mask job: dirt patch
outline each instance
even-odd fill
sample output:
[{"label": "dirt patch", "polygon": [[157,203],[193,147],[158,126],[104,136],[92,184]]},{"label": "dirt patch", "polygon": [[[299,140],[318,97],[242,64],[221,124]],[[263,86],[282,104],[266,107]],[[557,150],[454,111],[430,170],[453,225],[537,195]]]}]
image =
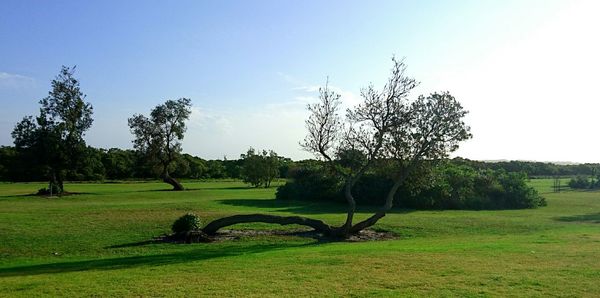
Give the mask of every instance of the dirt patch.
[{"label": "dirt patch", "polygon": [[309,238],[314,239],[320,242],[353,242],[376,241],[390,240],[399,238],[396,234],[389,231],[366,229],[347,238],[334,238],[326,236],[313,230],[305,230],[301,229],[293,230],[224,230],[219,231],[214,235],[208,235],[200,231],[195,231],[179,234],[164,235],[153,239],[157,242],[180,243],[218,242],[238,240],[244,238],[248,238],[260,236],[292,236]]}]

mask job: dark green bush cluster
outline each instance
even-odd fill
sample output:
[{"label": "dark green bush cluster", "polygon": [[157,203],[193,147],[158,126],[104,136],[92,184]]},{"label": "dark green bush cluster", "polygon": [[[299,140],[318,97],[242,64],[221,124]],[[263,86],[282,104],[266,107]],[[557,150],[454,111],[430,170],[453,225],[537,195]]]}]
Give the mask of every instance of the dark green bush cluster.
[{"label": "dark green bush cluster", "polygon": [[[534,208],[547,205],[545,199],[539,195],[537,191],[526,184],[526,175],[519,173],[510,173],[500,170],[477,170],[471,167],[463,165],[446,164],[438,167],[425,167],[411,176],[398,191],[394,200],[394,205],[401,208],[422,209],[469,209],[473,210],[492,209],[509,209]],[[342,192],[342,181],[334,176],[319,168],[305,168],[294,172],[292,180],[278,189],[277,199],[317,200],[345,202]],[[387,193],[393,182],[380,173],[369,173],[361,178],[354,187],[353,194],[358,204],[367,205],[379,205],[383,203]]]},{"label": "dark green bush cluster", "polygon": [[343,197],[341,197],[340,190],[342,186],[342,181],[330,173],[322,166],[309,165],[309,166],[294,169],[289,174],[293,177],[293,181],[289,182],[277,188],[276,197],[280,199],[313,200],[318,201],[328,201],[343,200]]},{"label": "dark green bush cluster", "polygon": [[179,218],[173,223],[172,228],[171,228],[174,233],[182,233],[196,230],[200,229],[201,225],[201,221],[199,217],[196,215],[192,213],[187,213]]},{"label": "dark green bush cluster", "polygon": [[585,176],[576,176],[570,180],[568,184],[570,188],[577,189],[589,189],[600,188],[600,177],[597,177],[596,179]]},{"label": "dark green bush cluster", "polygon": [[[51,186],[50,187],[46,188],[42,188],[38,190],[37,194],[40,195],[51,195],[49,194],[56,195],[57,195],[63,192],[59,185],[55,184],[51,184]],[[50,188],[51,187],[51,190]]]},{"label": "dark green bush cluster", "polygon": [[488,209],[513,209],[534,208],[547,205],[545,199],[539,195],[537,191],[526,184],[527,175],[520,173],[508,173],[502,170],[476,170],[463,166],[447,166],[436,170],[430,185],[421,189],[418,195],[411,198],[414,202],[413,207],[430,209],[471,209],[475,210]]}]

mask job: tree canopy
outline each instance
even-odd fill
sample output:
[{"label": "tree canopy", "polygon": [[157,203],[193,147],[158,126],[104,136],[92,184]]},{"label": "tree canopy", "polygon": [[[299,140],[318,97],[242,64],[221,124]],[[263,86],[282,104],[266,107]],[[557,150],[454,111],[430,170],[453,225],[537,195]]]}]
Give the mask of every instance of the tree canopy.
[{"label": "tree canopy", "polygon": [[[372,84],[361,91],[362,101],[359,105],[347,110],[345,118],[341,117],[339,108],[341,103],[340,95],[330,90],[326,84],[320,91],[320,101],[308,106],[310,115],[306,122],[308,133],[302,145],[305,149],[328,162],[335,173],[344,177],[344,192],[348,207],[346,222],[343,226],[334,229],[334,233],[342,235],[357,232],[374,224],[392,208],[394,196],[400,186],[423,159],[434,160],[447,157],[449,153],[456,150],[460,142],[471,137],[470,128],[464,123],[463,118],[467,113],[456,99],[447,92],[421,96],[412,102],[409,98],[410,92],[418,85],[417,81],[406,74],[406,66],[403,60],[392,59],[393,65],[389,79],[381,90],[376,90]],[[394,183],[389,190],[384,204],[380,210],[366,220],[353,224],[353,217],[356,207],[353,188],[360,177],[368,170],[374,166],[386,168]]]},{"label": "tree canopy", "polygon": [[83,137],[85,133],[91,126],[93,121],[92,116],[93,110],[91,104],[84,101],[86,96],[81,92],[78,80],[74,77],[75,67],[70,68],[63,66],[59,74],[51,83],[52,88],[48,96],[39,102],[41,106],[37,117],[27,116],[16,125],[12,133],[15,146],[38,171],[43,171],[50,181],[49,190],[63,191],[63,179],[67,170],[75,171],[81,166],[85,152],[86,146]]},{"label": "tree canopy", "polygon": [[183,190],[184,188],[178,181],[170,176],[170,173],[173,169],[174,164],[180,156],[181,150],[181,140],[183,139],[186,128],[185,122],[189,117],[191,113],[191,100],[186,98],[181,98],[177,100],[168,100],[163,104],[159,105],[152,109],[149,117],[137,113],[127,120],[132,133],[135,137],[133,141],[134,148],[144,155],[147,159],[147,163],[153,167],[156,172],[160,174],[164,182],[171,184],[174,190]]},{"label": "tree canopy", "polygon": [[[283,217],[261,214],[239,215],[218,219],[207,225],[203,230],[210,234],[223,227],[238,223],[257,221],[262,222],[285,224],[297,224],[309,226],[320,232],[336,237],[346,237],[373,225],[391,209],[394,196],[400,186],[425,159],[429,162],[447,157],[449,153],[457,149],[460,142],[471,137],[470,128],[464,123],[463,118],[467,113],[456,99],[447,92],[421,96],[414,100],[409,99],[410,92],[419,84],[416,80],[406,75],[406,66],[403,61],[392,58],[393,65],[389,79],[381,90],[376,90],[372,84],[361,91],[362,100],[360,104],[345,111],[345,116],[341,115],[341,96],[329,88],[328,83],[320,91],[319,102],[307,105],[310,114],[306,122],[308,134],[301,144],[303,148],[326,162],[332,172],[343,178],[344,195],[348,205],[346,221],[342,226],[331,226],[319,220],[296,216]],[[353,219],[356,208],[356,201],[353,195],[353,189],[358,180],[369,170],[375,167],[385,168],[393,183],[386,195],[385,202],[381,209],[365,220],[355,223]]]}]

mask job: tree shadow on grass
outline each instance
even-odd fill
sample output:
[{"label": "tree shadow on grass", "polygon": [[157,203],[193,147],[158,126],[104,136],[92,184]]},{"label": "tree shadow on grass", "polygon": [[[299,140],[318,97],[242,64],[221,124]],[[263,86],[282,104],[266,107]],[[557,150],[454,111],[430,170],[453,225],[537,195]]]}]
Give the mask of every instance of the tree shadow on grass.
[{"label": "tree shadow on grass", "polygon": [[[180,191],[173,190],[172,188],[151,189],[137,190],[133,190],[121,191],[124,192],[129,192],[127,193],[136,192],[163,192],[184,193],[190,191],[214,190],[245,190],[256,189],[252,187],[240,186],[236,186],[234,187],[209,187],[203,188],[201,187],[187,188],[187,186],[184,190]],[[185,183],[184,186],[185,188]]]},{"label": "tree shadow on grass", "polygon": [[129,243],[114,245],[108,246],[104,248],[106,249],[123,248],[132,247],[136,247],[148,245],[153,244],[158,244],[163,243],[165,242],[158,239],[151,239],[153,240],[148,240],[130,243]]},{"label": "tree shadow on grass", "polygon": [[268,251],[279,250],[295,247],[313,245],[313,243],[303,244],[288,244],[280,243],[278,244],[259,244],[248,246],[241,245],[219,246],[204,246],[200,249],[195,249],[189,251],[165,254],[111,258],[68,262],[64,262],[0,268],[0,277],[23,276],[77,272],[105,270],[114,270],[134,268],[146,266],[157,266],[168,265],[213,259],[218,258],[231,257],[240,255],[260,253]]},{"label": "tree shadow on grass", "polygon": [[55,195],[51,196],[47,195],[40,195],[36,193],[22,194],[18,194],[0,195],[0,199],[17,198],[30,198],[51,199],[56,199],[73,197],[77,197],[81,195],[97,195],[100,193],[88,192],[68,192],[68,193],[60,195]]},{"label": "tree shadow on grass", "polygon": [[596,213],[592,214],[577,215],[569,216],[565,216],[556,218],[556,220],[560,221],[569,222],[585,222],[596,223],[600,224],[600,213]]},{"label": "tree shadow on grass", "polygon": [[233,186],[231,187],[218,187],[192,188],[188,189],[191,190],[244,190],[261,189],[265,189],[263,188],[258,188],[250,186]]},{"label": "tree shadow on grass", "polygon": [[[287,200],[269,199],[223,199],[216,202],[225,205],[247,207],[253,207],[263,209],[272,209],[267,212],[287,212],[297,214],[345,214],[347,210],[347,205],[342,203],[310,201]],[[362,213],[373,213],[377,211],[382,207],[379,206],[357,206],[357,212]],[[393,209],[388,212],[388,214],[399,214],[412,212],[415,210],[409,209]]]}]

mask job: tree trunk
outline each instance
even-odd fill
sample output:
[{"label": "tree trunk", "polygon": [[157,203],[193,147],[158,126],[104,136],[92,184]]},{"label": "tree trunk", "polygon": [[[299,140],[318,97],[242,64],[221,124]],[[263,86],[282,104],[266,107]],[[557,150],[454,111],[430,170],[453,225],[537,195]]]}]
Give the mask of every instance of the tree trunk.
[{"label": "tree trunk", "polygon": [[64,191],[64,183],[63,179],[61,175],[58,175],[57,182],[59,193],[60,194],[62,194]]},{"label": "tree trunk", "polygon": [[235,215],[214,220],[205,226],[202,230],[205,234],[213,235],[221,228],[237,224],[244,223],[259,222],[266,223],[270,223],[282,225],[287,225],[294,224],[306,226],[313,228],[316,231],[328,235],[332,233],[333,229],[332,227],[319,220],[297,216],[282,216],[263,214],[248,214],[246,215]]},{"label": "tree trunk", "polygon": [[[64,191],[64,185],[62,177],[60,174],[57,175],[56,171],[52,169],[50,177],[49,190],[49,191],[51,195],[61,195]],[[57,187],[57,191],[55,192],[53,187]]]},{"label": "tree trunk", "polygon": [[175,179],[170,176],[167,171],[163,176],[163,182],[167,183],[173,186],[173,190],[177,191],[181,191],[185,189],[181,183],[180,183]]},{"label": "tree trunk", "polygon": [[272,223],[286,225],[294,224],[307,226],[312,228],[316,231],[328,236],[339,238],[346,238],[376,224],[381,218],[385,217],[386,213],[393,207],[393,200],[396,193],[399,188],[408,176],[414,166],[412,164],[407,170],[395,179],[394,184],[387,194],[385,203],[382,208],[370,217],[362,221],[352,225],[353,217],[356,206],[355,200],[351,192],[353,186],[356,180],[348,180],[345,186],[344,192],[348,205],[346,222],[341,226],[337,227],[333,227],[320,220],[297,216],[281,216],[261,214],[235,215],[214,220],[204,227],[202,231],[207,234],[212,235],[216,233],[221,228],[241,223],[249,223],[253,222]]},{"label": "tree trunk", "polygon": [[407,172],[396,179],[392,187],[389,191],[387,195],[386,200],[383,207],[378,211],[370,217],[358,223],[351,227],[350,232],[352,234],[358,233],[358,232],[372,226],[378,222],[381,218],[385,217],[387,213],[393,206],[393,200],[396,193],[399,188],[407,177]]},{"label": "tree trunk", "polygon": [[353,218],[356,208],[356,203],[354,198],[352,194],[352,189],[354,185],[354,180],[347,180],[347,181],[344,187],[344,195],[348,205],[346,221],[343,225],[335,229],[334,233],[337,237],[341,237],[345,238],[349,236],[352,226]]}]

